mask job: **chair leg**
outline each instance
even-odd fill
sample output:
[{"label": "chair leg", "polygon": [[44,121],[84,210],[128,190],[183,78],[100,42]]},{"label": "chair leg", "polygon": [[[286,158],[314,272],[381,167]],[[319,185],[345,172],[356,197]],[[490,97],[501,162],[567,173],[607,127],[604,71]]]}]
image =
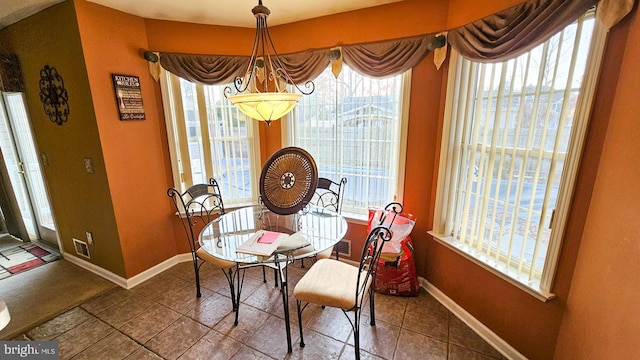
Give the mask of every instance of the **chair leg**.
[{"label": "chair leg", "polygon": [[372,284],[369,289],[370,307],[370,320],[371,318],[370,324],[371,326],[375,326],[375,311],[374,294],[373,287],[374,289],[374,284]]},{"label": "chair leg", "polygon": [[193,264],[194,266],[195,279],[196,285],[196,294],[197,298],[200,298],[201,296],[200,283],[200,279],[198,261],[196,255],[194,254]]},{"label": "chair leg", "polygon": [[242,287],[242,283],[244,278],[244,269],[243,272],[243,278],[241,281],[240,276],[240,270],[238,266],[236,264],[236,273],[235,271],[236,279],[236,298],[235,302],[236,304],[235,317],[234,326],[237,326],[238,324],[239,311],[240,297]]},{"label": "chair leg", "polygon": [[305,268],[304,261],[304,259],[301,259],[301,268]]},{"label": "chair leg", "polygon": [[231,299],[232,303],[232,309],[235,313],[235,318],[234,325],[237,326],[241,291],[244,277],[244,270],[242,280],[240,276],[241,269],[236,265],[235,267],[231,267],[226,272],[223,268],[222,270],[226,277],[230,288]]},{"label": "chair leg", "polygon": [[301,302],[300,300],[296,300],[297,310],[299,328],[300,336],[300,346],[301,348],[305,347],[305,344],[303,338],[303,333],[302,318],[301,320],[303,308],[301,308]]},{"label": "chair leg", "polygon": [[336,260],[339,260],[339,254],[337,246],[334,246],[334,250],[336,255]]},{"label": "chair leg", "polygon": [[265,267],[263,266],[262,266],[263,282],[264,283],[266,283],[267,282],[266,277]]},{"label": "chair leg", "polygon": [[279,278],[278,270],[276,269],[274,269],[274,287],[278,287],[279,282],[278,278]]},{"label": "chair leg", "polygon": [[236,298],[235,291],[235,285],[234,287],[235,279],[235,275],[233,271],[233,268],[229,268],[227,273],[225,271],[225,276],[227,279],[230,288],[230,292],[232,304],[232,311],[236,312],[237,310]]},{"label": "chair leg", "polygon": [[360,308],[356,307],[353,327],[354,333],[354,338],[355,358],[356,360],[360,360],[360,341],[359,337],[360,313]]}]

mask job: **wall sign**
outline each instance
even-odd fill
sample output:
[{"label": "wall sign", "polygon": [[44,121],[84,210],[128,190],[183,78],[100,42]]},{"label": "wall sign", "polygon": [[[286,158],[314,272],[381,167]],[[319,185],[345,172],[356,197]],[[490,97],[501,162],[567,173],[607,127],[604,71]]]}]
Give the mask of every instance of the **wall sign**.
[{"label": "wall sign", "polygon": [[139,77],[130,75],[112,74],[112,78],[114,86],[115,94],[120,120],[144,120],[145,116],[141,92]]}]

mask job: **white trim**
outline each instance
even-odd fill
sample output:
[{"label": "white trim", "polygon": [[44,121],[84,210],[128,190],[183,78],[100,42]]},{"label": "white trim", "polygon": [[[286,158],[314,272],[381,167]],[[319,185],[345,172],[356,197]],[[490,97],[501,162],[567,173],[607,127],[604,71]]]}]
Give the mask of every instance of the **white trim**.
[{"label": "white trim", "polygon": [[63,256],[64,259],[82,268],[102,277],[103,278],[112,282],[121,287],[127,289],[127,280],[124,278],[100,267],[96,265],[69,253],[65,253]]},{"label": "white trim", "polygon": [[527,360],[527,358],[492,331],[485,325],[474,317],[462,307],[451,299],[435,286],[422,277],[419,277],[420,286],[424,289],[439,302],[458,318],[462,321],[485,341],[503,355],[509,359],[518,360]]},{"label": "white trim", "polygon": [[402,102],[400,112],[400,130],[397,168],[397,178],[396,195],[394,200],[403,203],[405,182],[407,148],[408,130],[410,106],[411,89],[412,69],[410,69],[402,74],[402,83],[401,98]]},{"label": "white trim", "polygon": [[591,111],[600,74],[608,33],[603,24],[596,20],[594,27],[589,58],[586,65],[580,97],[580,103],[576,105],[576,113],[574,121],[574,127],[569,142],[568,153],[565,159],[565,166],[563,170],[562,179],[556,201],[557,205],[553,226],[543,272],[540,282],[540,287],[551,291],[564,235],[578,175],[578,170],[581,164],[582,154],[586,137],[586,133],[589,126]]},{"label": "white trim", "polygon": [[185,253],[176,255],[128,279],[122,277],[96,265],[73,255],[68,253],[63,254],[63,258],[76,265],[114,283],[119,286],[128,290],[155,276],[179,263],[190,261],[192,260],[191,253]]},{"label": "white trim", "polygon": [[166,129],[171,161],[172,173],[175,188],[182,189],[182,180],[180,176],[180,169],[178,165],[179,154],[177,152],[176,137],[173,125],[175,121],[172,108],[171,101],[173,99],[172,95],[169,91],[170,74],[161,68],[160,78],[160,87],[162,95],[163,113],[165,121]]},{"label": "white trim", "polygon": [[533,287],[516,279],[509,274],[485,262],[473,255],[466,252],[453,243],[454,239],[451,237],[444,236],[431,231],[426,232],[433,237],[437,242],[445,246],[456,253],[461,255],[466,259],[504,280],[510,284],[515,286],[530,295],[541,301],[546,302],[556,297],[555,293],[548,292],[540,287]]}]

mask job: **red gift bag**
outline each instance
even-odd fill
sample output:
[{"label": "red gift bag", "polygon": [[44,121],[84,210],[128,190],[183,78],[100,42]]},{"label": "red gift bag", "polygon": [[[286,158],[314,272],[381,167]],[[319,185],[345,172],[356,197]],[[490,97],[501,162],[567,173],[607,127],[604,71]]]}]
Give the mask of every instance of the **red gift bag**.
[{"label": "red gift bag", "polygon": [[[406,296],[417,296],[419,292],[419,286],[413,253],[414,251],[412,242],[409,235],[415,223],[416,218],[412,214],[404,213],[400,213],[395,219],[391,227],[392,239],[385,243],[382,249],[382,253],[376,265],[375,274],[375,283],[374,290],[379,293],[391,295]],[[380,209],[370,209],[369,216],[368,231],[379,225],[383,214],[384,210]]]}]

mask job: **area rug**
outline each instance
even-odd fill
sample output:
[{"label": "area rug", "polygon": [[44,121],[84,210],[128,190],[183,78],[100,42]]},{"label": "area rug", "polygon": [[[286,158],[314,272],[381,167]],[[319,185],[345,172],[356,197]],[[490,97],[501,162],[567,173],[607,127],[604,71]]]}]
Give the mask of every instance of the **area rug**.
[{"label": "area rug", "polygon": [[38,245],[29,243],[17,246],[0,252],[0,280],[15,274],[29,270],[42,265],[56,260],[60,258],[60,254],[51,250],[45,248]]}]

